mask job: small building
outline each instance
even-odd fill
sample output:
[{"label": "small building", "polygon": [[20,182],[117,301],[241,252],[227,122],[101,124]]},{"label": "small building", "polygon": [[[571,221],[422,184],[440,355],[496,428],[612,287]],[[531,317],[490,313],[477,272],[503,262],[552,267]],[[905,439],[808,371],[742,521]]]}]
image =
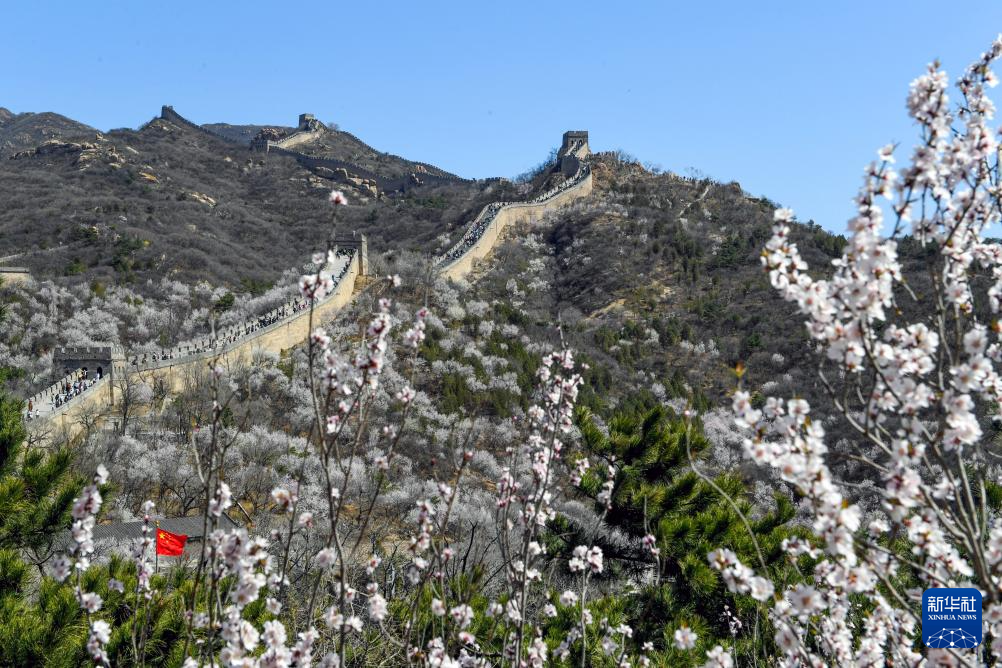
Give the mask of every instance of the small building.
[{"label": "small building", "polygon": [[[158,528],[156,522],[159,521],[159,529],[188,537],[185,548],[185,554],[189,553],[193,545],[201,543],[204,539],[203,530],[203,519],[201,515],[174,518],[162,518],[151,520],[150,526],[154,531]],[[116,542],[125,545],[132,541],[142,539],[143,521],[138,521],[94,525],[92,536],[95,542],[100,541]],[[240,525],[224,514],[219,517],[220,529],[229,530]],[[155,539],[155,535],[151,534],[151,538]]]},{"label": "small building", "polygon": [[[94,525],[92,534],[95,545],[95,553],[100,556],[130,550],[136,542],[142,539],[143,521],[116,522]],[[185,545],[184,556],[193,556],[197,559],[204,536],[202,515],[174,518],[152,518],[150,524],[150,538],[156,541],[157,520],[160,529],[188,537]],[[68,551],[74,546],[71,531],[64,531],[59,534],[54,546],[57,551]],[[224,513],[219,519],[219,528],[228,531],[240,526]],[[155,549],[151,549],[149,556],[152,561],[154,557]]]},{"label": "small building", "polygon": [[29,283],[33,280],[29,270],[25,267],[5,266],[0,266],[0,285],[4,284],[8,285]]}]

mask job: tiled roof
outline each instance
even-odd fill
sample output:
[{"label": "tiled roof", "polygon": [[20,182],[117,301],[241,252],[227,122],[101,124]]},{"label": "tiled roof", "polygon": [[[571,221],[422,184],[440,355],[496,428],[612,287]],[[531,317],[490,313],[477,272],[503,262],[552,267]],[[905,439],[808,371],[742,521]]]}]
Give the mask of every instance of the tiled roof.
[{"label": "tiled roof", "polygon": [[[123,541],[142,539],[142,521],[132,521],[96,525],[93,529],[93,537],[95,541],[109,539]],[[175,518],[159,518],[159,527],[172,533],[187,535],[190,540],[202,540],[203,519],[201,515]],[[229,528],[237,526],[236,522],[223,514],[220,519],[221,528]],[[69,532],[65,532],[64,539],[69,542]],[[156,519],[151,522],[151,528],[156,528]]]}]

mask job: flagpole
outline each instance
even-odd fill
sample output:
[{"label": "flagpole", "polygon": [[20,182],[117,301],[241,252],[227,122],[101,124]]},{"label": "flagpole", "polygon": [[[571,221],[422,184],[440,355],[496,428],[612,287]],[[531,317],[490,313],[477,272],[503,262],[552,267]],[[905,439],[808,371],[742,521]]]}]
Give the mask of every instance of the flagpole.
[{"label": "flagpole", "polygon": [[159,548],[159,537],[160,525],[159,520],[156,520],[156,528],[157,530],[155,546],[155,574],[158,574]]}]

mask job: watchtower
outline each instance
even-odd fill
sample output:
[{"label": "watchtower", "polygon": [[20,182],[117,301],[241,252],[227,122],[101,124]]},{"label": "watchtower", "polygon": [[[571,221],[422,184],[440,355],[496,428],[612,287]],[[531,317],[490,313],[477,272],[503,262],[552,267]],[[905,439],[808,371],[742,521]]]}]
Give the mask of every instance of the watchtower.
[{"label": "watchtower", "polygon": [[358,255],[359,261],[359,276],[367,276],[369,267],[367,255],[367,239],[365,235],[353,233],[349,236],[348,235],[340,236],[336,236],[334,240],[335,245],[339,248],[347,248],[354,249]]},{"label": "watchtower", "polygon": [[312,128],[317,122],[314,114],[307,113],[299,114],[298,127],[299,130],[307,130]]},{"label": "watchtower", "polygon": [[588,131],[582,131],[568,131],[563,134],[563,140],[562,145],[558,153],[558,157],[562,157],[566,155],[573,155],[579,158],[584,158],[591,154],[589,143],[589,135]]},{"label": "watchtower", "polygon": [[580,162],[590,154],[587,131],[568,131],[564,133],[562,145],[558,153],[560,172],[566,176],[571,176],[577,172],[580,166]]},{"label": "watchtower", "polygon": [[110,376],[114,380],[116,372],[120,373],[124,371],[125,357],[124,350],[121,346],[109,344],[101,344],[92,346],[75,346],[58,348],[54,353],[53,362],[54,369],[64,376],[76,370],[86,370],[89,376],[94,378]]}]

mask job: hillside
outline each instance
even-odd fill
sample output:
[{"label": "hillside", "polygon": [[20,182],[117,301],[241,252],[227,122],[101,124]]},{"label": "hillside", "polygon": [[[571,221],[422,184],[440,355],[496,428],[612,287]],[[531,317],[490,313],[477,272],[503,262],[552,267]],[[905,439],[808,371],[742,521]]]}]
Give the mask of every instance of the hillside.
[{"label": "hillside", "polygon": [[331,129],[319,139],[296,146],[298,150],[311,155],[330,157],[354,163],[373,172],[396,176],[405,176],[413,173],[418,175],[427,174],[443,176],[456,176],[446,171],[428,164],[413,161],[377,150],[350,133],[336,129]]},{"label": "hillside", "polygon": [[[54,140],[20,151],[14,158],[0,161],[0,197],[6,204],[0,212],[0,228],[7,262],[27,266],[39,277],[75,281],[101,280],[140,283],[149,278],[168,276],[189,280],[201,278],[218,285],[237,285],[244,281],[269,284],[286,268],[300,264],[325,240],[329,227],[327,195],[333,186],[345,190],[353,204],[339,222],[339,230],[367,234],[376,248],[429,249],[439,235],[457,226],[489,200],[504,195],[494,183],[456,181],[373,194],[372,189],[326,178],[304,168],[293,159],[276,153],[261,154],[190,127],[157,118],[137,130],[118,130],[77,140]],[[377,168],[394,177],[409,168],[397,157],[386,157]],[[47,125],[28,126],[41,135]]]},{"label": "hillside", "polygon": [[[967,69],[947,73],[967,40],[921,13],[878,7],[802,10],[637,3],[602,12],[535,3],[490,7],[324,5],[231,7],[203,3],[193,13],[171,5],[8,7],[6,105],[85,96],[73,106],[146,120],[133,128],[93,128],[53,112],[0,114],[0,666],[198,668],[796,668],[1002,666],[1002,237],[1002,137],[997,116],[1002,34],[981,45]],[[338,123],[362,115],[466,150],[481,174],[521,172],[515,177],[466,178]],[[886,53],[878,71],[857,55],[876,36]],[[186,107],[234,109],[202,125],[184,116]],[[153,93],[185,101],[141,112]],[[974,28],[1002,9],[981,4]]]},{"label": "hillside", "polygon": [[[296,141],[293,150],[312,156],[335,159],[351,163],[368,171],[387,177],[405,177],[411,175],[428,175],[458,178],[453,174],[431,165],[375,149],[352,133],[342,130],[336,125],[323,124],[311,117],[307,125],[320,132],[306,141]],[[257,138],[266,138],[278,141],[290,138],[304,127],[248,125],[232,125],[224,123],[202,124],[202,127],[232,141],[247,145]]]},{"label": "hillside", "polygon": [[[493,597],[510,558],[483,529],[496,523],[509,470],[528,486],[538,466],[551,458],[537,426],[546,406],[557,406],[571,458],[589,457],[596,472],[576,483],[563,471],[551,480],[553,518],[539,523],[556,590],[571,586],[565,562],[587,541],[605,551],[607,569],[595,571],[592,599],[617,601],[646,571],[648,498],[602,500],[605,475],[623,490],[634,484],[675,487],[653,516],[658,546],[676,546],[673,513],[688,523],[692,511],[674,507],[677,490],[695,491],[701,520],[729,537],[747,534],[712,488],[695,486],[689,457],[730,490],[773,546],[799,528],[797,513],[778,480],[741,462],[741,438],[728,411],[737,362],[747,364],[746,386],[758,402],[768,393],[818,394],[799,317],[768,285],[758,259],[777,205],[744,192],[740,185],[652,172],[620,153],[562,154],[515,183],[447,180],[372,193],[371,184],[332,179],[281,150],[253,151],[231,140],[232,130],[158,118],[137,130],[119,130],[84,141],[51,140],[0,165],[0,186],[11,207],[0,219],[10,250],[38,247],[13,258],[41,278],[35,285],[0,286],[0,377],[17,396],[31,397],[30,440],[43,446],[65,416],[79,437],[66,464],[84,475],[95,461],[108,462],[118,497],[105,518],[122,521],[142,516],[147,498],[169,519],[197,513],[206,498],[197,470],[210,460],[241,510],[226,517],[252,523],[255,534],[280,535],[287,521],[280,506],[288,488],[302,493],[299,524],[309,526],[337,498],[352,498],[347,542],[369,546],[403,573],[408,561],[396,555],[416,517],[440,513],[443,536],[453,536],[490,576],[474,585]],[[350,205],[337,208],[337,229],[368,234],[368,276],[355,281],[358,256],[321,322],[298,301],[300,268],[331,231],[329,195],[332,186],[347,188]],[[463,236],[462,249],[490,239],[491,252],[469,272],[447,278],[435,259],[462,235],[486,203],[487,211],[532,210],[492,236]],[[809,224],[794,224],[793,238],[815,267],[836,256],[845,241]],[[725,637],[729,627],[715,614],[722,585],[711,575],[699,604],[706,638]],[[664,566],[665,585],[644,592],[661,600],[690,586],[673,557]],[[389,175],[402,158],[358,152],[344,155]],[[666,623],[628,610],[641,637],[658,639]],[[846,432],[822,406],[812,413],[836,437]],[[121,345],[121,362],[83,360],[91,351],[110,350]],[[333,449],[311,448],[318,424],[326,424]],[[291,566],[290,592],[302,592],[301,567]],[[309,534],[295,535],[296,553],[314,550]],[[331,451],[343,483],[329,491]],[[544,447],[525,461],[515,444]],[[701,561],[709,550],[699,541],[686,551]],[[692,425],[676,417],[691,406],[699,413]],[[582,372],[580,394],[569,379],[572,367]],[[334,147],[338,134],[324,131],[318,141]],[[466,471],[461,493],[442,506]],[[588,148],[565,135],[565,150]],[[57,350],[75,346],[76,364]],[[349,420],[355,392],[360,417]],[[670,618],[678,604],[658,604]],[[320,356],[304,340],[328,347]],[[309,401],[317,386],[325,401]],[[565,343],[574,356],[555,352]]]},{"label": "hillside", "polygon": [[[522,184],[453,181],[371,196],[367,190],[323,178],[285,154],[256,152],[186,124],[157,118],[137,130],[119,130],[78,141],[50,141],[0,163],[0,195],[8,204],[0,214],[6,262],[28,266],[36,276],[69,288],[84,285],[131,285],[124,301],[140,297],[155,306],[169,291],[159,285],[166,279],[190,285],[200,281],[237,296],[238,313],[249,313],[240,304],[272,287],[286,270],[301,266],[330,233],[328,193],[333,185],[347,189],[351,205],[340,210],[337,230],[367,234],[375,273],[403,273],[411,283],[425,283],[428,262],[490,201],[520,199],[553,186],[563,178],[541,168]],[[638,391],[677,396],[708,406],[719,404],[734,381],[729,370],[739,359],[749,365],[749,380],[782,374],[792,381],[807,353],[791,308],[769,288],[759,266],[758,252],[768,235],[774,203],[746,195],[738,185],[654,173],[615,153],[594,156],[595,192],[586,200],[529,228],[513,231],[480,270],[468,298],[494,304],[496,317],[528,328],[534,340],[554,342],[555,323],[563,323],[566,335],[593,363],[591,392],[609,406]],[[133,333],[150,331],[159,345],[168,345],[207,326],[190,320],[199,312],[192,306],[166,323],[137,326],[134,317],[120,317],[115,340],[135,346],[147,340]],[[329,131],[313,144],[295,146],[299,152],[322,148],[390,174],[404,159],[379,153],[347,133]],[[805,257],[818,266],[841,248],[841,240],[813,226],[800,226],[797,230]],[[234,140],[260,133],[261,127],[212,124],[205,128]],[[69,341],[47,337],[36,355]]]},{"label": "hillside", "polygon": [[5,158],[20,151],[32,148],[45,142],[56,139],[67,139],[88,136],[92,137],[99,132],[91,127],[55,113],[48,112],[15,114],[6,108],[0,107],[0,158]]},{"label": "hillside", "polygon": [[[555,342],[555,326],[562,322],[565,338],[592,363],[587,392],[597,407],[609,407],[638,392],[654,398],[679,397],[705,409],[726,403],[735,380],[731,370],[739,360],[747,365],[750,386],[778,377],[788,387],[812,387],[815,383],[807,362],[810,352],[800,320],[790,304],[779,299],[760,267],[759,254],[771,228],[775,203],[746,194],[737,183],[726,184],[649,172],[636,162],[607,152],[592,157],[595,188],[590,197],[529,228],[511,234],[478,273],[469,298],[493,304],[498,322],[524,325],[532,338]],[[845,240],[811,224],[797,225],[795,239],[810,265],[823,267],[839,252]]]}]

